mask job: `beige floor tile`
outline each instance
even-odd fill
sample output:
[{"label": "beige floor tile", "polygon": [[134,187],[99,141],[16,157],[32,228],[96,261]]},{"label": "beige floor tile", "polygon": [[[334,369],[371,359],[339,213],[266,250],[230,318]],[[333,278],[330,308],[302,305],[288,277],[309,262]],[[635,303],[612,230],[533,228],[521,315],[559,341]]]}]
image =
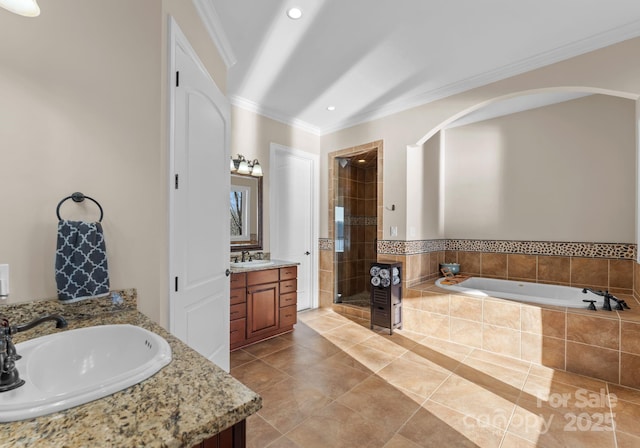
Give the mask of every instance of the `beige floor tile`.
[{"label": "beige floor tile", "polygon": [[609,383],[607,386],[610,394],[614,394],[617,399],[623,400],[634,403],[640,404],[640,390],[617,385]]},{"label": "beige floor tile", "polygon": [[615,436],[616,436],[617,448],[636,448],[640,446],[640,437],[634,436],[620,431],[616,431]]},{"label": "beige floor tile", "polygon": [[363,417],[353,410],[339,403],[334,403],[315,413],[311,417],[291,431],[286,434],[287,437],[302,447],[313,448],[344,448],[365,447],[370,448],[383,447],[386,442],[379,437],[382,433],[381,428],[378,424]]},{"label": "beige floor tile", "polygon": [[421,408],[398,433],[420,447],[438,448],[451,447],[461,448],[466,447],[499,447],[503,432],[497,428],[482,424],[456,411],[429,401],[425,404],[426,408]]},{"label": "beige floor tile", "polygon": [[304,321],[308,327],[316,331],[321,334],[327,331],[329,331],[341,326],[345,325],[349,320],[336,314],[329,314],[325,315],[322,315],[315,318],[306,320]]},{"label": "beige floor tile", "polygon": [[414,443],[400,434],[396,434],[391,440],[384,445],[384,448],[420,448],[420,445]]},{"label": "beige floor tile", "polygon": [[[406,347],[400,343],[398,343],[403,337],[396,338],[398,342],[391,337],[387,338],[381,335],[375,335],[372,337],[367,339],[360,343],[361,344],[375,349],[383,352],[392,356],[397,357],[401,356],[408,351],[409,348]],[[412,346],[412,347],[416,345],[415,340]]]},{"label": "beige floor tile", "polygon": [[312,337],[310,337],[297,343],[297,344],[310,350],[326,358],[330,357],[341,351],[340,347],[320,335],[317,334]]},{"label": "beige floor tile", "polygon": [[243,350],[257,358],[261,358],[283,349],[292,346],[293,342],[287,338],[283,337],[275,337],[243,348]]},{"label": "beige floor tile", "polygon": [[425,365],[433,369],[447,374],[455,370],[460,364],[460,356],[458,356],[454,353],[431,346],[421,344],[416,346],[411,350],[403,355],[402,358],[416,363]]},{"label": "beige floor tile", "polygon": [[543,407],[528,410],[517,406],[508,428],[508,432],[536,444],[536,446],[548,448],[562,448],[569,447],[602,448],[615,447],[614,433],[611,427],[599,425],[597,421],[579,418],[579,414],[575,414],[571,412]]},{"label": "beige floor tile", "polygon": [[365,418],[380,426],[383,430],[382,440],[389,440],[415,412],[421,405],[406,393],[394,387],[378,377],[372,376],[367,379],[339,398],[337,401],[355,411]]},{"label": "beige floor tile", "polygon": [[312,414],[330,404],[333,400],[324,394],[318,389],[308,385],[304,380],[293,379],[289,381],[284,381],[262,391],[263,406],[258,413],[266,421],[283,434],[284,434],[302,422]]},{"label": "beige floor tile", "polygon": [[292,378],[285,373],[267,364],[261,360],[257,360],[247,363],[230,370],[230,374],[244,384],[253,390],[258,393],[280,382]]},{"label": "beige floor tile", "polygon": [[[397,448],[478,446],[507,448],[612,447],[625,448],[640,446],[640,391],[595,379],[538,365],[404,330],[389,335],[382,331],[371,331],[366,322],[355,322],[328,310],[301,312],[294,332],[231,353],[231,374],[263,396],[263,408],[247,420],[247,446],[254,448],[373,447]],[[616,433],[611,425],[603,424],[606,412],[615,419]],[[603,396],[604,406],[585,401]],[[610,396],[616,398],[608,408]]]},{"label": "beige floor tile", "polygon": [[247,438],[246,442],[247,448],[264,448],[281,437],[281,433],[268,423],[258,414],[254,414],[247,419],[247,427],[246,432]]},{"label": "beige floor tile", "polygon": [[502,390],[494,391],[466,379],[453,374],[431,395],[430,400],[451,408],[474,419],[482,421],[490,421],[492,425],[504,430],[515,407],[515,401],[507,394],[503,394]]},{"label": "beige floor tile", "polygon": [[543,366],[532,364],[530,373],[535,376],[553,380],[553,382],[558,382],[594,391],[598,391],[603,388],[605,388],[606,383],[602,380],[588,377],[574,373],[558,370]]},{"label": "beige floor tile", "polygon": [[543,406],[547,406],[567,412],[573,412],[579,414],[586,412],[590,413],[605,412],[609,406],[606,387],[595,391],[586,388],[573,386],[545,378],[529,375],[522,390],[520,400],[525,400],[529,402],[534,402],[538,405]]},{"label": "beige floor tile", "polygon": [[256,357],[245,351],[241,349],[231,352],[230,357],[230,368],[232,369],[241,365],[252,361],[257,359]]},{"label": "beige floor tile", "polygon": [[427,398],[445,381],[449,374],[433,368],[426,365],[413,362],[402,357],[395,360],[376,374],[392,385],[415,394],[423,398]]},{"label": "beige floor tile", "polygon": [[480,360],[472,358],[469,358],[454,371],[454,374],[483,387],[487,390],[495,394],[513,401],[517,400],[527,377],[527,373],[513,370]]},{"label": "beige floor tile", "polygon": [[612,410],[617,430],[639,437],[640,437],[640,426],[638,423],[640,420],[640,404],[629,402],[622,400],[612,401]]},{"label": "beige floor tile", "polygon": [[355,324],[351,323],[322,333],[324,337],[338,346],[342,348],[346,348],[363,342],[368,339],[374,337],[374,333],[370,330]]},{"label": "beige floor tile", "polygon": [[330,358],[320,365],[310,367],[308,373],[303,377],[309,386],[317,388],[324,394],[335,399],[342,395],[370,376],[370,373],[344,365],[338,360]]},{"label": "beige floor tile", "polygon": [[310,366],[316,365],[321,363],[328,357],[307,348],[299,344],[295,344],[273,353],[262,358],[262,361],[273,367],[278,369],[292,376],[304,376],[308,371]]},{"label": "beige floor tile", "polygon": [[491,363],[495,365],[505,367],[511,370],[516,370],[521,372],[528,373],[531,367],[531,362],[521,360],[511,357],[505,356],[495,353],[489,352],[482,350],[475,349],[470,353],[469,357]]}]

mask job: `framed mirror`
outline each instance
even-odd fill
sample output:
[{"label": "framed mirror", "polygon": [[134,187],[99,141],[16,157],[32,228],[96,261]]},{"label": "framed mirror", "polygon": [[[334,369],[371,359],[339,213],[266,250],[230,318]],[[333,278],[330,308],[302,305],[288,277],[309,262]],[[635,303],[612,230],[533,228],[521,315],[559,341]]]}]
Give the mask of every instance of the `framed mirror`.
[{"label": "framed mirror", "polygon": [[249,175],[237,174],[233,173],[231,177],[230,200],[230,244],[231,252],[236,252],[244,250],[262,250],[263,246],[262,237],[262,177],[254,177]]}]

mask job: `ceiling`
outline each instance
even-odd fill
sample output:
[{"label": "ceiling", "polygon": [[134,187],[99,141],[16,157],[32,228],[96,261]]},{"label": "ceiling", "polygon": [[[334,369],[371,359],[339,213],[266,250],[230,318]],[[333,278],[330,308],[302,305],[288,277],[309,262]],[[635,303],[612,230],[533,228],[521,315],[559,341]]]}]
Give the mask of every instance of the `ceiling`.
[{"label": "ceiling", "polygon": [[[640,35],[640,0],[354,0],[198,0],[214,18],[218,43],[229,66],[227,88],[233,104],[320,135],[377,118],[499,80]],[[291,5],[301,8],[304,16],[297,20],[288,19],[286,11]]]}]

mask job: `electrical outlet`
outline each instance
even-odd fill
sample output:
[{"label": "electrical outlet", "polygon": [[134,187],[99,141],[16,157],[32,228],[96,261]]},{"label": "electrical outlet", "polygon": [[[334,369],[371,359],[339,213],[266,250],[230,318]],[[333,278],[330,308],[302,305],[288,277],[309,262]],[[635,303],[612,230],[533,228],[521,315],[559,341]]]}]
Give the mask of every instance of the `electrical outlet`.
[{"label": "electrical outlet", "polygon": [[390,236],[396,236],[398,235],[398,231],[397,226],[391,226],[390,229]]},{"label": "electrical outlet", "polygon": [[0,264],[0,298],[6,298],[9,294],[10,290],[9,285],[9,264]]}]

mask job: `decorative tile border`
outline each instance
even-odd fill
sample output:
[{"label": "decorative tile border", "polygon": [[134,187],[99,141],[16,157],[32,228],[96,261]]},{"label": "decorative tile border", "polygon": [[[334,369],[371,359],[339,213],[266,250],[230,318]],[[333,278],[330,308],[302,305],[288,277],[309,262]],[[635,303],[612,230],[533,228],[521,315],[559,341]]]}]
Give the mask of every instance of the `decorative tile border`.
[{"label": "decorative tile border", "polygon": [[491,240],[446,239],[407,241],[378,240],[377,245],[378,254],[403,255],[411,255],[445,250],[458,251],[492,252],[497,253],[515,253],[519,254],[580,257],[617,259],[635,259],[637,248],[636,244],[622,243],[590,243],[568,242],[525,241]]},{"label": "decorative tile border", "polygon": [[318,242],[318,246],[319,250],[332,251],[334,250],[334,243],[333,239],[325,238],[320,238]]},{"label": "decorative tile border", "polygon": [[345,225],[359,226],[363,226],[370,225],[377,226],[377,217],[365,216],[345,216]]}]

